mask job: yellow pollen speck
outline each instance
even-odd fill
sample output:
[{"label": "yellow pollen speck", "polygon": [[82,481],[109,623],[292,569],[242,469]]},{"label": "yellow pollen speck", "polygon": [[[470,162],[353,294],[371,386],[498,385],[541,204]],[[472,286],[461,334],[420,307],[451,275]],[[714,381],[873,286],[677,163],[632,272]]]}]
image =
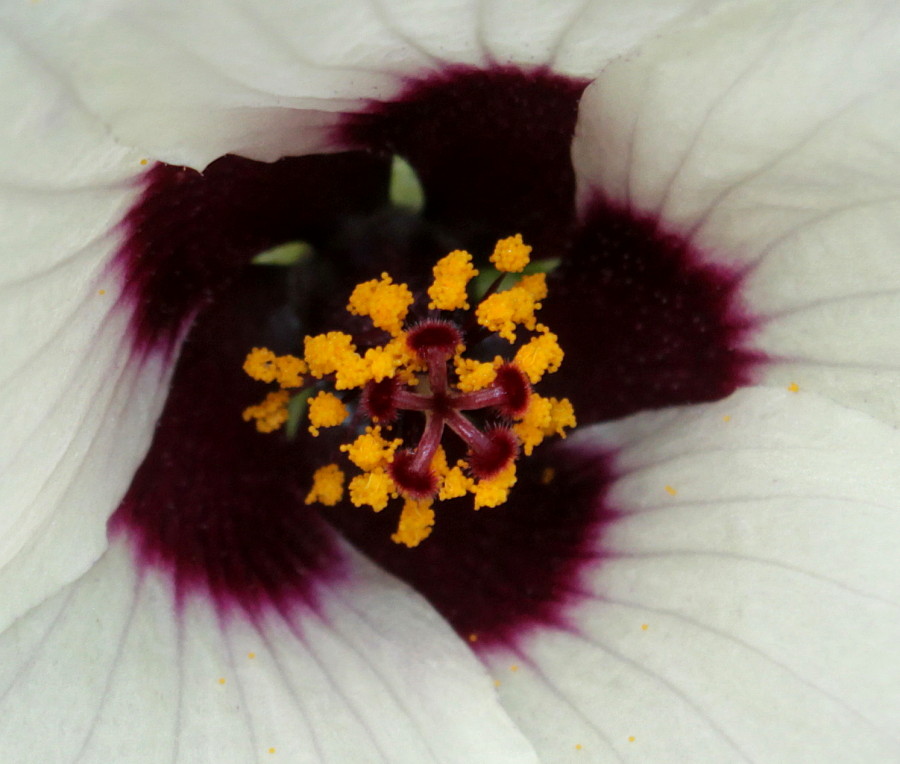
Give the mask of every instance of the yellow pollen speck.
[{"label": "yellow pollen speck", "polygon": [[247,657],[249,659],[255,659],[256,655],[254,652],[248,652]]},{"label": "yellow pollen speck", "polygon": [[629,742],[635,742],[635,739],[637,739],[633,736],[629,736],[628,739]]},{"label": "yellow pollen speck", "polygon": [[649,626],[648,624],[642,624],[641,627],[641,629],[645,631],[648,630]]},{"label": "yellow pollen speck", "polygon": [[391,536],[392,541],[403,544],[410,548],[414,548],[431,534],[435,518],[430,499],[420,500],[406,499],[400,518],[397,532]]},{"label": "yellow pollen speck", "polygon": [[726,423],[731,421],[731,417],[730,415],[727,415],[723,416],[723,422],[727,422]]},{"label": "yellow pollen speck", "polygon": [[472,256],[467,252],[460,250],[455,250],[437,262],[433,269],[434,279],[432,286],[428,290],[428,294],[432,301],[428,304],[430,309],[450,310],[469,309],[466,290],[469,281],[480,272],[472,266]]},{"label": "yellow pollen speck", "polygon": [[502,683],[501,680],[497,679],[495,679],[494,682],[494,686],[498,688],[500,687]]},{"label": "yellow pollen speck", "polygon": [[218,680],[218,682],[220,685],[224,685],[226,683],[226,679],[224,677],[220,677]]},{"label": "yellow pollen speck", "polygon": [[582,750],[583,746],[580,744],[576,744],[575,746],[575,750]]},{"label": "yellow pollen speck", "polygon": [[521,234],[515,235],[498,241],[490,260],[500,272],[520,272],[529,264],[532,247],[524,244]]},{"label": "yellow pollen speck", "polygon": [[140,165],[145,166],[149,164],[149,160],[146,158],[142,158],[139,162]]},{"label": "yellow pollen speck", "polygon": [[673,487],[670,485],[665,485],[665,490],[669,495],[674,496],[677,494],[677,490]]},{"label": "yellow pollen speck", "polygon": [[287,406],[290,396],[287,391],[280,390],[269,394],[260,404],[246,408],[241,415],[244,421],[256,420],[256,430],[262,433],[270,433],[281,427],[288,420],[288,411]]},{"label": "yellow pollen speck", "polygon": [[343,498],[343,486],[345,475],[336,464],[329,464],[317,469],[313,476],[313,485],[305,500],[305,504],[320,503],[326,506],[334,506]]},{"label": "yellow pollen speck", "polygon": [[349,412],[343,402],[333,394],[325,391],[321,391],[308,401],[309,432],[316,438],[319,434],[319,428],[325,428],[339,425],[349,416]]},{"label": "yellow pollen speck", "polygon": [[384,330],[393,335],[398,335],[402,330],[402,324],[414,299],[412,293],[405,284],[394,284],[388,273],[382,273],[381,280],[371,280],[357,285],[351,295],[346,309],[353,315],[369,316],[376,327]]},{"label": "yellow pollen speck", "polygon": [[546,485],[550,484],[555,477],[556,473],[555,469],[551,467],[545,467],[541,474],[540,480],[541,484]]},{"label": "yellow pollen speck", "polygon": [[787,388],[789,392],[795,393],[799,391],[799,386],[796,382],[792,382]]},{"label": "yellow pollen speck", "polygon": [[274,754],[276,753],[276,749],[274,747],[270,747],[268,750],[269,755],[270,754]]},{"label": "yellow pollen speck", "polygon": [[472,633],[468,635],[468,640],[473,643],[478,641],[478,636],[476,633]]},{"label": "yellow pollen speck", "polygon": [[101,296],[106,294],[106,290],[104,289],[99,289],[98,291],[98,295],[102,295]]},{"label": "yellow pollen speck", "polygon": [[512,664],[509,668],[510,672],[516,673],[519,669],[519,666],[516,664]]}]

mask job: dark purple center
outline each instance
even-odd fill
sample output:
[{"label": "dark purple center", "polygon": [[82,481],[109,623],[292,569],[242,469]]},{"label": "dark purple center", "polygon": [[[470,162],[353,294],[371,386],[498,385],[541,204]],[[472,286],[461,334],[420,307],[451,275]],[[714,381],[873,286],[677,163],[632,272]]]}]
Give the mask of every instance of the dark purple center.
[{"label": "dark purple center", "polygon": [[[518,481],[507,505],[473,511],[470,498],[438,505],[434,534],[413,551],[390,542],[399,508],[375,512],[347,505],[320,510],[303,504],[313,470],[339,458],[335,437],[260,435],[239,417],[243,408],[263,398],[267,388],[243,375],[240,364],[250,347],[265,345],[279,352],[300,352],[303,335],[341,328],[365,343],[365,325],[342,310],[354,284],[386,272],[422,291],[434,261],[454,248],[468,248],[483,263],[496,240],[520,231],[540,256],[563,256],[541,318],[559,335],[567,360],[538,392],[572,398],[580,425],[651,408],[725,396],[746,380],[756,358],[741,349],[749,321],[734,310],[735,276],[702,266],[689,243],[598,197],[584,225],[576,228],[570,146],[584,83],[540,70],[456,68],[411,85],[397,100],[348,117],[338,139],[358,152],[281,160],[271,166],[227,156],[202,173],[160,165],[147,174],[144,195],[123,223],[128,238],[118,261],[125,279],[135,344],[144,352],[170,352],[194,319],[152,447],[111,525],[136,543],[146,563],[170,570],[181,595],[209,593],[223,609],[237,607],[251,613],[292,602],[315,606],[315,581],[343,573],[329,523],[379,563],[420,590],[462,635],[478,634],[477,646],[512,642],[536,625],[566,626],[568,608],[578,601],[585,566],[602,564],[602,529],[614,511],[603,501],[610,479],[606,454],[562,444],[540,449],[518,464]],[[386,208],[389,162],[394,153],[404,156],[420,174],[427,200],[424,216],[414,219]],[[247,265],[258,251],[293,238],[313,242],[318,257],[296,270]],[[389,405],[394,392],[373,388],[366,403],[370,410]]]}]

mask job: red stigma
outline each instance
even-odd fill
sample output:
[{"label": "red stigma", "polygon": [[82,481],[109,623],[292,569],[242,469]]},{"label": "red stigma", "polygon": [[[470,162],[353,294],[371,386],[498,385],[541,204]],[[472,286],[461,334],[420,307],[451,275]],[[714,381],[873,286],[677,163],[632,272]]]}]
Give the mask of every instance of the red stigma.
[{"label": "red stigma", "polygon": [[447,358],[454,354],[462,339],[461,331],[449,321],[428,321],[419,324],[408,332],[406,339],[408,347],[421,359],[428,361],[433,354],[443,358]]}]

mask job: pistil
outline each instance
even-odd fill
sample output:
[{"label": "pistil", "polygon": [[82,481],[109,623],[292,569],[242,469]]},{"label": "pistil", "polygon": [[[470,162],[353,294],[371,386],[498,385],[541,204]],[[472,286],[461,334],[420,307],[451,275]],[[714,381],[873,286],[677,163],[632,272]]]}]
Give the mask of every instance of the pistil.
[{"label": "pistil", "polygon": [[[359,352],[352,336],[336,331],[304,339],[304,359],[276,355],[261,347],[251,351],[244,370],[258,380],[278,383],[282,389],[268,398],[265,406],[251,407],[244,412],[245,419],[255,419],[260,432],[274,430],[287,415],[273,409],[287,406],[289,388],[307,397],[314,388],[320,390],[309,402],[310,434],[317,437],[321,428],[341,426],[358,433],[362,416],[374,422],[341,450],[361,472],[349,481],[350,503],[382,511],[393,498],[405,498],[399,531],[391,538],[412,548],[431,534],[434,518],[431,502],[473,495],[475,508],[502,504],[515,482],[515,460],[553,433],[565,437],[565,430],[576,422],[568,400],[545,399],[533,392],[532,384],[558,369],[564,355],[553,334],[534,317],[547,290],[543,273],[522,277],[506,291],[497,291],[499,279],[470,314],[477,327],[466,333],[456,320],[460,312],[469,310],[468,282],[478,274],[468,253],[456,250],[437,263],[430,289],[429,317],[406,328],[407,314],[414,313],[417,298],[405,284],[395,284],[387,273],[354,288],[347,309],[354,315],[367,317],[390,338],[384,343]],[[520,273],[528,263],[531,250],[518,235],[499,241],[490,260],[502,274]],[[344,471],[335,464],[317,470],[307,502],[334,505],[343,494]],[[479,345],[466,335],[481,335],[494,331],[507,341],[514,358],[485,360],[465,356]],[[417,444],[403,448],[403,439],[386,440],[381,428],[388,430],[422,413],[426,420]],[[466,446],[465,457],[450,466],[442,441],[448,429]],[[320,388],[330,381],[341,396]]]}]

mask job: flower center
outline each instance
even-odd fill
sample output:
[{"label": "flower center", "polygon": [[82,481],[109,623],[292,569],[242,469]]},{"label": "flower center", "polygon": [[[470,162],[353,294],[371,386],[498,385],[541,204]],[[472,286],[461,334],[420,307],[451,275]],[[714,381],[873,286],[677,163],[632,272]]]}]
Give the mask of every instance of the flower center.
[{"label": "flower center", "polygon": [[[274,432],[291,419],[292,395],[296,414],[305,409],[309,432],[317,438],[321,429],[343,426],[352,438],[339,448],[359,472],[346,485],[351,504],[381,512],[392,499],[404,499],[399,525],[391,540],[413,548],[430,535],[436,519],[432,503],[472,495],[474,509],[503,505],[516,481],[516,459],[522,453],[527,456],[549,435],[562,435],[577,423],[569,399],[543,398],[531,386],[560,368],[564,355],[555,335],[535,317],[547,292],[545,272],[526,273],[532,249],[517,235],[498,241],[491,259],[498,274],[470,313],[469,284],[478,275],[469,253],[456,249],[434,265],[427,318],[407,326],[407,318],[418,301],[406,284],[394,283],[388,274],[357,285],[350,296],[346,311],[366,318],[388,338],[359,352],[352,335],[335,331],[304,338],[304,358],[280,356],[265,348],[253,348],[243,367],[252,378],[280,386],[260,404],[246,408],[242,416],[261,432]],[[316,471],[305,503],[335,506],[344,497],[346,472],[338,463],[329,463]],[[414,428],[406,420],[413,415],[424,419],[413,442],[404,436]],[[515,284],[503,289],[504,279],[518,273]],[[508,350],[488,357],[487,346]],[[447,432],[456,437],[445,445]]]}]

